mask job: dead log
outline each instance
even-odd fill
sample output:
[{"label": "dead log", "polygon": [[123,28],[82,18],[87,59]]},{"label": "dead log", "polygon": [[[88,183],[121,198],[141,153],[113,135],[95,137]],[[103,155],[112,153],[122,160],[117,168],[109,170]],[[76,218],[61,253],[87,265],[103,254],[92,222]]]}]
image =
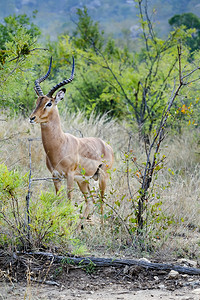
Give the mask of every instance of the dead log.
[{"label": "dead log", "polygon": [[55,255],[51,253],[43,252],[35,252],[21,253],[17,252],[16,255],[28,255],[32,256],[36,259],[47,259],[52,261],[52,263],[61,263],[71,265],[86,266],[92,263],[96,267],[111,267],[109,266],[120,268],[118,267],[131,266],[139,266],[145,269],[161,270],[165,271],[169,271],[174,270],[182,274],[196,275],[200,275],[200,269],[198,268],[187,267],[178,265],[171,264],[159,263],[150,262],[146,260],[126,259],[117,259],[89,257],[77,257],[65,256]]}]

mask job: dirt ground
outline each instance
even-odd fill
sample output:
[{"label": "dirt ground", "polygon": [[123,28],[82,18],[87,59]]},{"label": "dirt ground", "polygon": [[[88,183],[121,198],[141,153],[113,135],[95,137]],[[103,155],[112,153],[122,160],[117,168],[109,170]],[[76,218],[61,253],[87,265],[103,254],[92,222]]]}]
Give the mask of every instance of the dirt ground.
[{"label": "dirt ground", "polygon": [[76,299],[91,300],[147,300],[151,299],[158,300],[173,300],[171,299],[180,300],[200,300],[200,288],[196,288],[192,289],[187,287],[175,289],[174,291],[167,290],[163,285],[158,289],[132,290],[128,283],[126,287],[124,285],[116,284],[108,284],[103,287],[98,287],[98,282],[97,280],[95,290],[94,286],[89,283],[85,282],[85,288],[81,289],[74,286],[73,288],[63,285],[61,287],[37,284],[33,283],[29,284],[19,283],[10,284],[6,283],[0,283],[0,299],[19,300],[25,299],[38,300],[47,300],[51,299],[60,300],[72,300]]},{"label": "dirt ground", "polygon": [[35,259],[35,257],[30,255],[12,256],[3,253],[0,256],[0,300],[47,300],[51,299],[60,300],[72,300],[76,299],[91,300],[147,300],[152,299],[156,300],[160,299],[165,300],[200,300],[200,276],[196,275],[180,274],[174,271],[169,271],[154,269],[148,269],[137,265],[131,266],[115,267],[111,266],[107,267],[93,267],[73,265],[68,263],[57,263],[45,258]]}]

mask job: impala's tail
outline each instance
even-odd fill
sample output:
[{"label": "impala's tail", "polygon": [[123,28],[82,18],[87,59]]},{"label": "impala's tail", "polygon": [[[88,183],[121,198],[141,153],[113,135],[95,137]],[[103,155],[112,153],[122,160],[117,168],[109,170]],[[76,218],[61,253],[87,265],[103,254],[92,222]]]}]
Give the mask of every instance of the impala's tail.
[{"label": "impala's tail", "polygon": [[101,167],[102,169],[103,164],[100,164],[97,169],[95,173],[92,177],[96,182],[99,178],[101,169],[100,171]]}]

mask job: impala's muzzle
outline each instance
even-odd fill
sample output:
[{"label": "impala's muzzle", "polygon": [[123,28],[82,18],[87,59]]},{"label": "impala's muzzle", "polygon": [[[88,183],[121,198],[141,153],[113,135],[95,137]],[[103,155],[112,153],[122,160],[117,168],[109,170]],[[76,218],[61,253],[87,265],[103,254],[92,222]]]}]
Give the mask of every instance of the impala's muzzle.
[{"label": "impala's muzzle", "polygon": [[32,116],[34,117],[30,117],[29,121],[31,122],[29,123],[35,123],[36,116]]}]

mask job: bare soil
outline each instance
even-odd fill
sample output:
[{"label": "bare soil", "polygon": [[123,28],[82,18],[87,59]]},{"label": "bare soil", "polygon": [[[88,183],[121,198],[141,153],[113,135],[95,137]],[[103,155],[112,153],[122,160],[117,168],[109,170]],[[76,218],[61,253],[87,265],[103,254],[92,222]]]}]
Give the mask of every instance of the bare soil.
[{"label": "bare soil", "polygon": [[[20,260],[15,260],[13,264],[8,258],[1,259],[0,268],[0,299],[19,300],[23,299],[40,300],[54,299],[59,300],[65,299],[66,300],[80,299],[87,300],[147,300],[151,299],[158,300],[158,299],[167,300],[175,299],[180,300],[200,300],[200,276],[183,274],[177,274],[170,276],[168,271],[150,270],[138,266],[130,267],[126,266],[122,268],[111,267],[101,268],[93,268],[73,266],[68,264],[57,264],[47,261],[38,261],[20,257]],[[8,268],[8,261],[10,266]]]},{"label": "bare soil", "polygon": [[118,284],[108,284],[103,287],[98,285],[98,279],[94,288],[87,279],[85,282],[85,287],[81,289],[77,287],[74,281],[73,288],[70,283],[70,287],[66,285],[62,285],[62,287],[54,287],[46,285],[17,283],[11,284],[5,283],[1,283],[0,290],[0,299],[19,300],[25,299],[38,300],[45,300],[49,299],[62,300],[72,300],[76,299],[91,300],[147,300],[151,299],[158,300],[173,300],[171,299],[180,300],[200,300],[200,289],[179,288],[172,291],[165,289],[164,287],[159,289],[132,290],[128,283],[126,286]]}]

